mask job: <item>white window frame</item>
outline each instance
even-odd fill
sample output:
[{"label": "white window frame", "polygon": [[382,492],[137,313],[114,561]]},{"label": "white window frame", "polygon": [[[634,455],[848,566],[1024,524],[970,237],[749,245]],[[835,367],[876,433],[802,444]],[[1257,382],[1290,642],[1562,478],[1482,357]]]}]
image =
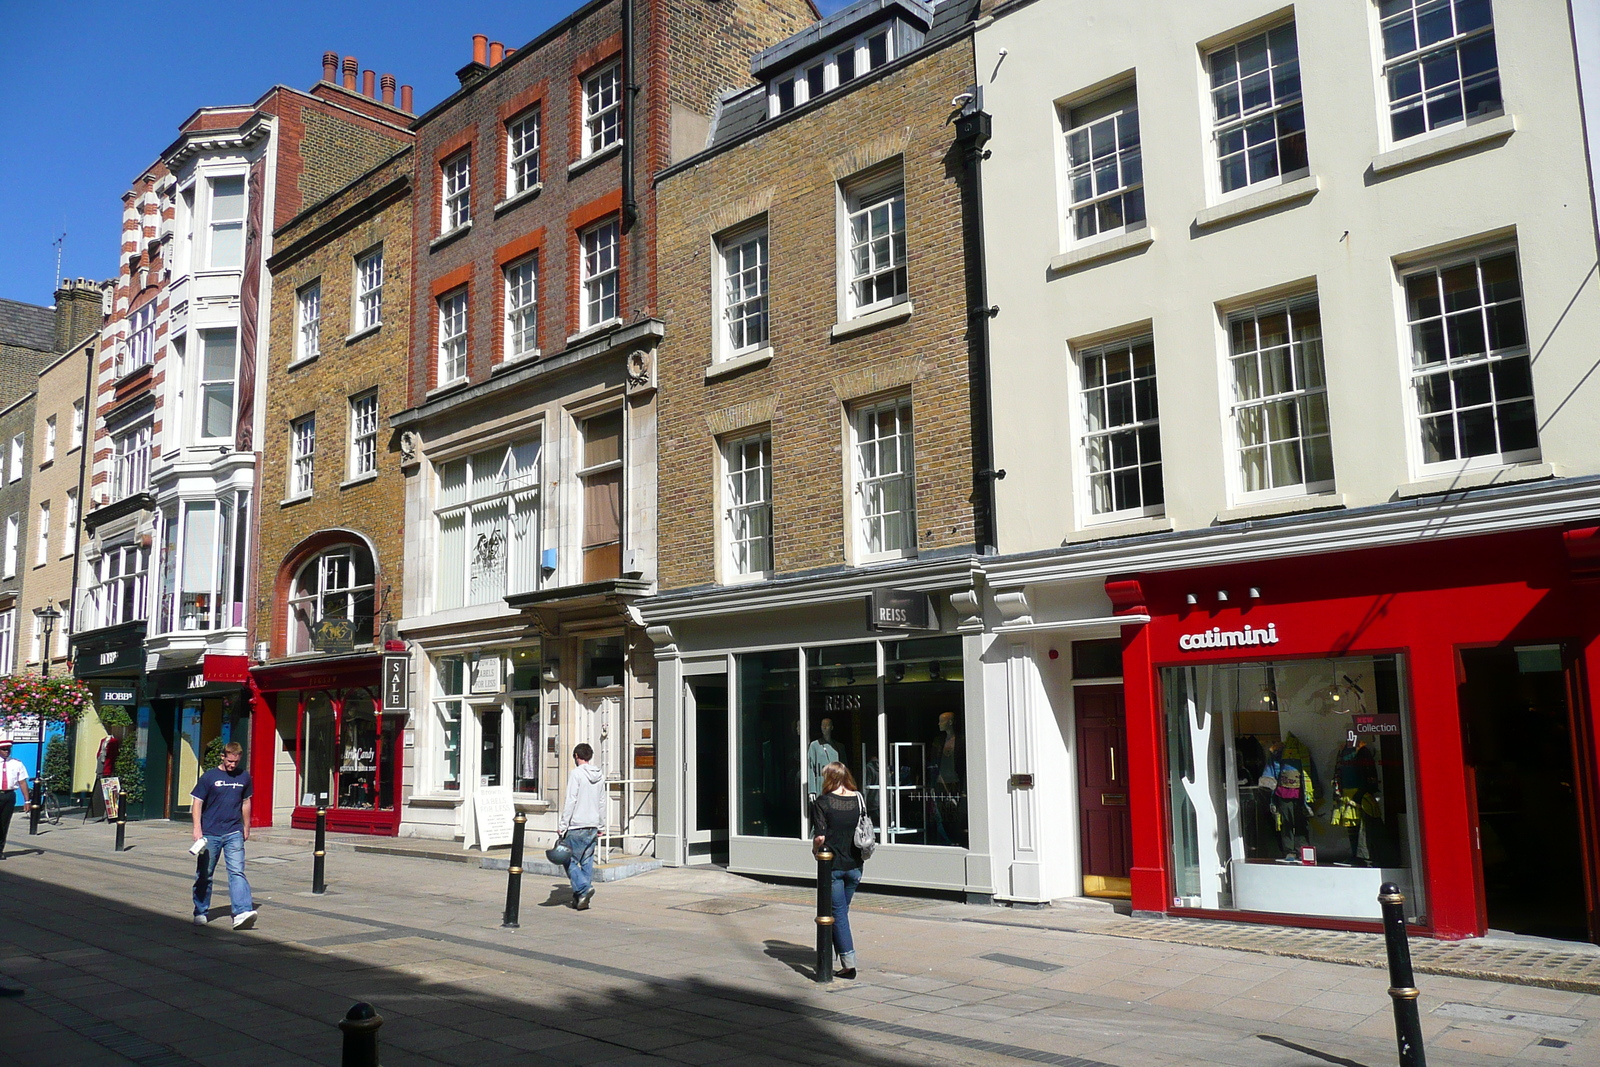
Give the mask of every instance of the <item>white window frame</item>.
[{"label": "white window frame", "polygon": [[[1373,4],[1378,36],[1380,97],[1382,109],[1381,123],[1385,144],[1396,145],[1505,113],[1501,75],[1492,6],[1485,2],[1490,14],[1488,24],[1461,31],[1457,15],[1461,0],[1447,3],[1445,10],[1450,19],[1450,34],[1426,45],[1420,45],[1415,9],[1427,0],[1412,0],[1412,7],[1384,17],[1380,4]],[[1453,95],[1463,108],[1457,117],[1430,125],[1427,104],[1444,98],[1443,86],[1423,87],[1420,65],[1431,59],[1440,59],[1447,53],[1454,53],[1456,76],[1450,84],[1457,90]],[[1494,106],[1471,114],[1466,109],[1466,78],[1460,77],[1462,50],[1485,47],[1495,56],[1492,71],[1479,72],[1472,80],[1481,85],[1494,84]],[[1396,136],[1395,120],[1399,113],[1421,111],[1422,129]],[[1403,105],[1396,105],[1394,92],[1407,67],[1416,67],[1417,89],[1402,96]],[[1404,49],[1390,55],[1391,41]]]},{"label": "white window frame", "polygon": [[51,501],[41,501],[38,505],[37,513],[35,566],[43,566],[49,562]]},{"label": "white window frame", "polygon": [[0,577],[11,578],[16,576],[18,569],[18,560],[20,549],[20,512],[14,512],[5,519],[3,567],[0,567]]},{"label": "white window frame", "polygon": [[[430,763],[427,780],[439,794],[461,796],[466,769],[464,758],[465,722],[468,717],[466,700],[468,664],[466,656],[437,656],[432,662],[434,698],[432,702],[431,732],[436,736],[435,757]],[[454,727],[456,768],[453,782],[447,775],[448,761],[451,753],[448,742],[452,723]],[[459,682],[448,681],[450,673],[456,673]],[[447,665],[454,665],[458,670],[452,672]]]},{"label": "white window frame", "polygon": [[[1088,526],[1163,515],[1165,490],[1157,393],[1157,366],[1152,335],[1142,333],[1084,347],[1072,354],[1076,400],[1072,422],[1076,444],[1081,525]],[[1116,472],[1131,470],[1137,482],[1137,504],[1117,509]],[[1151,503],[1145,482],[1147,471],[1153,468],[1160,499]],[[1112,368],[1119,360],[1126,365],[1127,376],[1114,375]],[[1109,494],[1111,506],[1099,511],[1099,502]],[[1118,461],[1128,459],[1125,450],[1131,443],[1132,463]],[[1147,360],[1148,373],[1141,373],[1141,359]],[[1096,482],[1104,485],[1103,495]]]},{"label": "white window frame", "polygon": [[[200,348],[199,359],[195,361],[196,382],[195,439],[202,442],[219,441],[232,442],[239,415],[237,404],[237,374],[239,351],[239,336],[235,328],[200,330]],[[212,337],[224,334],[231,335],[233,352],[231,363],[224,375],[208,378],[209,351]],[[229,416],[226,434],[206,435],[207,398],[212,393],[228,396]]]},{"label": "white window frame", "polygon": [[40,464],[42,466],[53,462],[56,458],[57,436],[57,418],[54,414],[46,417],[43,450],[43,457]]},{"label": "white window frame", "polygon": [[[1081,246],[1147,227],[1136,85],[1129,84],[1061,108],[1064,223],[1067,246]],[[1134,94],[1133,102],[1072,126],[1073,114],[1110,97]],[[1121,221],[1109,226],[1101,216],[1114,206]],[[1095,224],[1092,232],[1080,234],[1080,217]],[[1108,146],[1099,138],[1104,130],[1112,132]],[[1130,221],[1129,215],[1135,213],[1139,217]]]},{"label": "white window frame", "polygon": [[295,361],[303,361],[320,355],[321,294],[320,278],[303,286],[296,295],[297,327]]},{"label": "white window frame", "polygon": [[620,218],[611,216],[579,231],[581,255],[581,329],[594,328],[620,318]]},{"label": "white window frame", "polygon": [[377,473],[378,395],[376,389],[349,398],[350,445],[349,450],[349,478],[355,478]]},{"label": "white window frame", "polygon": [[622,139],[621,120],[624,88],[621,83],[621,60],[614,59],[593,71],[583,79],[582,102],[582,133],[581,158],[588,158],[620,144]]},{"label": "white window frame", "polygon": [[[1324,434],[1306,433],[1306,412],[1319,404],[1327,420],[1326,362],[1323,352],[1319,295],[1312,292],[1251,305],[1231,307],[1222,317],[1222,382],[1231,443],[1229,470],[1235,499],[1244,502],[1272,501],[1331,493],[1336,486],[1337,468],[1332,454],[1331,422]],[[1294,314],[1315,307],[1318,313],[1318,333],[1314,353],[1317,363],[1313,374],[1309,362],[1304,382],[1295,368],[1291,387],[1267,393],[1261,372],[1268,362],[1260,345],[1260,319],[1282,312],[1288,312],[1290,360],[1293,368],[1294,347],[1305,343],[1294,339]],[[1245,474],[1245,448],[1262,449],[1270,484],[1273,445],[1293,440],[1302,481],[1249,489]],[[1328,478],[1308,481],[1305,441],[1328,436]],[[1273,405],[1295,404],[1297,433],[1293,437],[1271,438],[1269,410]],[[1255,396],[1240,399],[1238,382],[1239,364],[1245,356],[1253,356],[1260,385]],[[1237,356],[1233,353],[1231,336],[1234,321],[1253,320],[1255,347]],[[1259,411],[1263,436],[1261,443],[1246,445],[1242,424],[1246,411]],[[1278,345],[1264,351],[1278,351]]]},{"label": "white window frame", "polygon": [[763,580],[774,572],[773,552],[771,432],[764,431],[723,441],[720,451],[722,472],[721,496],[723,501],[720,529],[723,545],[722,560],[725,584]]},{"label": "white window frame", "polygon": [[69,452],[81,447],[84,443],[85,425],[85,405],[83,399],[73,400],[72,411],[71,432],[69,442]]},{"label": "white window frame", "polygon": [[[1538,439],[1537,395],[1532,386],[1532,358],[1528,335],[1526,304],[1519,250],[1515,244],[1497,244],[1452,256],[1407,264],[1398,274],[1398,297],[1410,431],[1408,435],[1416,474],[1431,478],[1463,472],[1539,461],[1542,451]],[[1422,380],[1443,374],[1486,368],[1492,395],[1498,394],[1501,384],[1493,371],[1514,361],[1525,361],[1529,387],[1529,396],[1511,401],[1491,401],[1487,406],[1494,414],[1497,439],[1502,425],[1498,408],[1501,404],[1526,402],[1534,407],[1532,419],[1536,441],[1533,447],[1430,462],[1426,457],[1423,436],[1424,415],[1420,395]],[[1442,287],[1444,273],[1469,265],[1475,266],[1480,302],[1472,309],[1482,315],[1486,351],[1464,358],[1450,359],[1450,329],[1443,329],[1447,355],[1443,361],[1421,366],[1417,362],[1419,323],[1411,318],[1407,283],[1428,275],[1437,276]],[[1484,303],[1483,261],[1509,255],[1517,272],[1517,303],[1521,305],[1522,343],[1489,349],[1493,332],[1487,318],[1490,306],[1502,306],[1512,301],[1500,300],[1491,305]],[[1453,413],[1485,407],[1485,404],[1455,404],[1448,410]]]},{"label": "white window frame", "polygon": [[[542,441],[536,437],[500,445],[436,466],[435,523],[440,545],[434,592],[437,610],[481,604],[502,604],[506,593],[535,591],[543,584],[541,492]],[[459,604],[446,583],[445,567],[459,567]],[[481,533],[492,527],[501,508],[504,514],[504,537]],[[505,565],[499,576],[492,570],[501,559]],[[458,525],[461,532],[458,539],[451,530]]]},{"label": "white window frame", "polygon": [[42,630],[42,623],[38,615],[31,613],[31,621],[29,654],[27,662],[31,664],[41,662]]},{"label": "white window frame", "polygon": [[[1210,164],[1208,182],[1214,201],[1227,200],[1287,183],[1310,173],[1306,135],[1296,21],[1292,18],[1261,29],[1254,29],[1232,40],[1207,49],[1202,66],[1209,121]],[[1269,101],[1246,109],[1244,98],[1244,82],[1260,73],[1238,74],[1238,50],[1260,39],[1268,49],[1266,73]],[[1250,180],[1251,137],[1262,122],[1270,120],[1272,127],[1271,143],[1274,173]],[[1219,114],[1218,106],[1224,86],[1213,72],[1213,62],[1225,52],[1234,51],[1236,76],[1232,79],[1238,111],[1226,116]],[[1281,96],[1273,75],[1275,47],[1283,47],[1283,39],[1271,40],[1286,29],[1295,46],[1294,58],[1282,60],[1282,69],[1287,71],[1292,65],[1293,89],[1285,88]],[[1244,164],[1244,182],[1229,190],[1225,185],[1223,160],[1238,155]],[[1298,135],[1305,161],[1289,169],[1284,168],[1283,147]],[[1239,149],[1224,152],[1225,139],[1238,133]],[[1254,144],[1270,143],[1264,139]]]},{"label": "white window frame", "polygon": [[509,199],[530,191],[541,184],[542,107],[535,106],[506,122],[506,197]]},{"label": "white window frame", "polygon": [[[852,537],[858,563],[915,556],[917,540],[914,447],[914,426],[911,397],[903,395],[858,406],[850,412],[850,462]],[[895,430],[890,436],[867,432],[869,425],[876,417],[893,412]],[[889,545],[885,537],[889,519],[902,515],[905,528],[900,543]],[[882,462],[883,447],[874,443],[892,440],[895,453],[896,470],[883,474]],[[873,506],[874,502],[885,503],[893,490],[899,482],[907,506],[899,510]],[[872,528],[878,526],[878,542],[875,548]],[[869,450],[876,462],[868,463]]]},{"label": "white window frame", "polygon": [[10,675],[16,670],[16,630],[17,608],[0,611],[0,676]]},{"label": "white window frame", "polygon": [[[807,61],[802,67],[773,81],[768,90],[769,114],[774,117],[811,101],[819,96],[851,82],[899,57],[898,36],[909,28],[895,20],[872,28],[844,44],[831,47],[823,57]],[[811,77],[815,70],[821,70],[822,88],[817,93]],[[881,42],[883,55],[875,58],[873,45]],[[840,62],[845,55],[850,57],[849,62]]]},{"label": "white window frame", "polygon": [[106,548],[90,574],[98,580],[89,593],[90,625],[96,629],[146,619],[148,611],[148,586],[150,549],[135,542]]},{"label": "white window frame", "polygon": [[[905,214],[907,201],[901,166],[896,165],[892,170],[840,184],[839,265],[841,320],[854,318],[910,301]],[[890,291],[888,296],[879,295],[880,280],[887,278]],[[866,270],[858,269],[858,256],[867,256]],[[871,294],[862,294],[865,283],[873,286]],[[862,295],[872,295],[872,300],[861,300]]]},{"label": "white window frame", "polygon": [[123,377],[153,362],[156,300],[151,298],[128,315],[128,338],[125,344],[118,349],[115,370],[116,377]]},{"label": "white window frame", "polygon": [[289,499],[295,499],[312,495],[315,480],[316,432],[316,418],[313,412],[291,421],[289,434],[290,450],[290,487]]},{"label": "white window frame", "polygon": [[59,659],[67,657],[70,645],[70,638],[72,633],[73,609],[72,604],[64,603],[59,606],[61,617],[55,631],[56,646],[52,657]]},{"label": "white window frame", "polygon": [[119,500],[148,490],[152,431],[151,423],[145,423],[113,436],[113,500]]},{"label": "white window frame", "polygon": [[383,249],[380,247],[356,257],[354,266],[357,298],[356,319],[354,333],[379,327],[382,321],[382,297],[384,277]]},{"label": "white window frame", "polygon": [[440,162],[440,234],[452,233],[471,221],[471,147],[467,146]]},{"label": "white window frame", "polygon": [[[216,497],[178,500],[162,509],[156,628],[157,633],[227,630],[243,628],[244,562],[249,559],[249,493],[242,490]],[[209,537],[195,534],[196,515],[209,514]],[[201,583],[199,588],[185,588],[191,581]],[[237,624],[231,616],[237,612],[241,617]]]},{"label": "white window frame", "polygon": [[26,450],[26,437],[25,432],[20,432],[12,438],[10,449],[10,466],[8,480],[13,482],[21,479],[23,475]]},{"label": "white window frame", "polygon": [[437,364],[437,387],[442,387],[467,378],[468,291],[466,285],[437,297],[437,335],[436,342]]},{"label": "white window frame", "polygon": [[80,516],[79,507],[79,490],[74,487],[66,490],[64,494],[64,511],[62,527],[62,536],[61,557],[71,557],[75,549],[74,538]]},{"label": "white window frame", "polygon": [[540,354],[538,343],[538,297],[539,293],[538,256],[536,252],[505,265],[502,271],[504,322],[503,326],[504,340],[502,358],[505,362],[536,357]]},{"label": "white window frame", "polygon": [[[605,475],[616,474],[618,485],[618,522],[617,537],[619,574],[627,573],[627,550],[630,540],[628,507],[629,491],[627,464],[629,453],[629,424],[626,408],[589,411],[577,419],[579,431],[577,445],[577,479],[582,502],[578,531],[578,553],[580,574],[587,576],[589,553],[607,547],[611,542],[589,542],[588,537],[588,500],[591,481]],[[602,438],[599,433],[590,429],[597,421],[611,416],[618,416],[618,454],[616,458],[593,463],[588,462],[588,448],[591,441]]]},{"label": "white window frame", "polygon": [[[210,176],[207,181],[207,226],[206,269],[214,271],[235,271],[243,269],[245,253],[245,221],[248,216],[248,184],[245,173],[219,174]],[[240,184],[239,213],[237,217],[218,217],[217,184],[236,181]],[[216,253],[219,233],[238,231],[239,259],[238,263],[218,263]]]},{"label": "white window frame", "polygon": [[717,343],[714,349],[723,360],[750,353],[770,346],[769,234],[767,224],[763,221],[724,235],[717,243]]},{"label": "white window frame", "polygon": [[[363,593],[371,595],[374,622],[376,616],[375,581],[359,582],[361,562],[376,577],[375,563],[366,545],[346,543],[328,548],[304,563],[291,578],[287,602],[286,641],[288,655],[316,652],[313,635],[316,625],[328,617],[329,604],[343,598],[342,613],[332,617],[356,621],[360,597]],[[315,567],[315,585],[311,593],[299,593],[302,576]],[[376,640],[373,631],[355,633],[356,647],[369,646]],[[306,647],[300,647],[301,628],[298,622],[297,609],[304,611],[307,622],[305,628]]]}]

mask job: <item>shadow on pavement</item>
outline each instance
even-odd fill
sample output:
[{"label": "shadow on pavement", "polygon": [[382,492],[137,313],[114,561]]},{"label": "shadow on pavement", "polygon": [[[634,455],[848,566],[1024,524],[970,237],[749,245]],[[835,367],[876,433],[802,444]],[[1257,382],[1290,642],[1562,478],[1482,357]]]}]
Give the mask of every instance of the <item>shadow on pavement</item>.
[{"label": "shadow on pavement", "polygon": [[[225,920],[196,928],[184,913],[154,911],[128,902],[118,885],[131,869],[87,864],[72,868],[99,880],[94,893],[0,869],[0,974],[27,987],[22,997],[0,1000],[0,1026],[9,1059],[81,1065],[143,1063],[174,1067],[223,1062],[239,1066],[338,1063],[341,1038],[336,1023],[357,1000],[371,1003],[385,1019],[380,1038],[383,1065],[501,1063],[549,1065],[614,1061],[630,1064],[785,1063],[901,1067],[931,1062],[884,1046],[931,1035],[851,1020],[857,1034],[877,1032],[880,1041],[851,1041],[841,1016],[804,1002],[776,982],[771,993],[708,979],[661,979],[584,959],[583,946],[459,925],[450,933],[401,926],[362,914],[343,919],[324,897],[313,908],[296,893],[262,905],[262,926],[250,934],[234,934]],[[172,897],[181,904],[189,894],[187,862],[175,872],[139,865],[140,894],[152,892],[145,874],[170,875]],[[770,940],[767,954],[800,972],[803,947]],[[284,929],[334,950],[324,952],[273,939],[275,915]],[[367,925],[371,932],[315,937],[331,920]]]},{"label": "shadow on pavement", "polygon": [[788,966],[797,973],[809,979],[815,979],[817,973],[816,966],[816,951],[814,947],[809,947],[779,940],[768,939],[764,942],[765,948],[765,955]]}]

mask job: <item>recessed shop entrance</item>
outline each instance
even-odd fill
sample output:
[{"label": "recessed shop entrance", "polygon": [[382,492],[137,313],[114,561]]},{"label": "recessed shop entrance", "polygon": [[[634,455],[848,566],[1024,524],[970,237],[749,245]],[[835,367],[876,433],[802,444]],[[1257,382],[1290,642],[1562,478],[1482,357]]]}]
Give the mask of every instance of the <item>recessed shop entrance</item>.
[{"label": "recessed shop entrance", "polygon": [[727,675],[724,669],[715,674],[688,677],[685,681],[685,750],[688,764],[685,822],[688,863],[728,863],[729,796],[728,727],[729,711]]},{"label": "recessed shop entrance", "polygon": [[1561,645],[1462,649],[1460,699],[1466,755],[1476,812],[1478,850],[1489,928],[1522,934],[1576,940],[1591,940],[1584,876],[1580,772],[1568,691],[1569,677]]}]

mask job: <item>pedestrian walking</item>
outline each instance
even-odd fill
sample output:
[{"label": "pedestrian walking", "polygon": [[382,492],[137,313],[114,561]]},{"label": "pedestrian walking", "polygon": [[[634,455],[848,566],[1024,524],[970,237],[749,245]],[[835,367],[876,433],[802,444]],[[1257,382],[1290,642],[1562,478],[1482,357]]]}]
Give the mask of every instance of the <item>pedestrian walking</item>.
[{"label": "pedestrian walking", "polygon": [[205,856],[198,867],[193,896],[195,925],[206,925],[208,919],[213,877],[219,858],[225,860],[234,930],[253,928],[257,916],[245,870],[244,842],[248,840],[253,788],[251,776],[242,766],[243,748],[238,742],[230,742],[224,748],[221,763],[201,776],[191,792],[193,835],[196,842],[204,842]]},{"label": "pedestrian walking", "polygon": [[25,766],[11,755],[13,742],[9,736],[0,734],[0,859],[5,859],[5,847],[10,825],[18,805],[17,790],[22,792],[21,810],[25,813],[29,810],[30,782]]},{"label": "pedestrian walking", "polygon": [[849,918],[849,909],[863,873],[863,856],[855,841],[856,828],[865,814],[865,803],[851,772],[842,762],[831,762],[824,767],[822,773],[822,792],[813,799],[811,809],[814,849],[819,851],[826,847],[832,854],[832,926],[834,945],[839,957],[839,966],[835,973],[841,979],[854,979],[857,974],[857,960]]},{"label": "pedestrian walking", "polygon": [[578,743],[573,750],[574,769],[570,775],[564,805],[558,821],[558,839],[563,839],[571,852],[567,870],[573,893],[573,904],[576,910],[587,910],[594,895],[593,878],[594,859],[598,837],[604,822],[606,791],[603,771],[592,764],[593,750],[588,743]]}]

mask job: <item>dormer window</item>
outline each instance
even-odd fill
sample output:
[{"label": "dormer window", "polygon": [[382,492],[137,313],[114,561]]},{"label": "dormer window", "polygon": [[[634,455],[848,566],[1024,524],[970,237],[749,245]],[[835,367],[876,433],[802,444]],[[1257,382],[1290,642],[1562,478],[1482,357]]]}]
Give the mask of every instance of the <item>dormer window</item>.
[{"label": "dormer window", "polygon": [[776,116],[808,102],[859,77],[920,46],[924,32],[918,27],[897,20],[874,28],[850,41],[834,46],[822,59],[813,59],[769,83],[769,114]]}]

